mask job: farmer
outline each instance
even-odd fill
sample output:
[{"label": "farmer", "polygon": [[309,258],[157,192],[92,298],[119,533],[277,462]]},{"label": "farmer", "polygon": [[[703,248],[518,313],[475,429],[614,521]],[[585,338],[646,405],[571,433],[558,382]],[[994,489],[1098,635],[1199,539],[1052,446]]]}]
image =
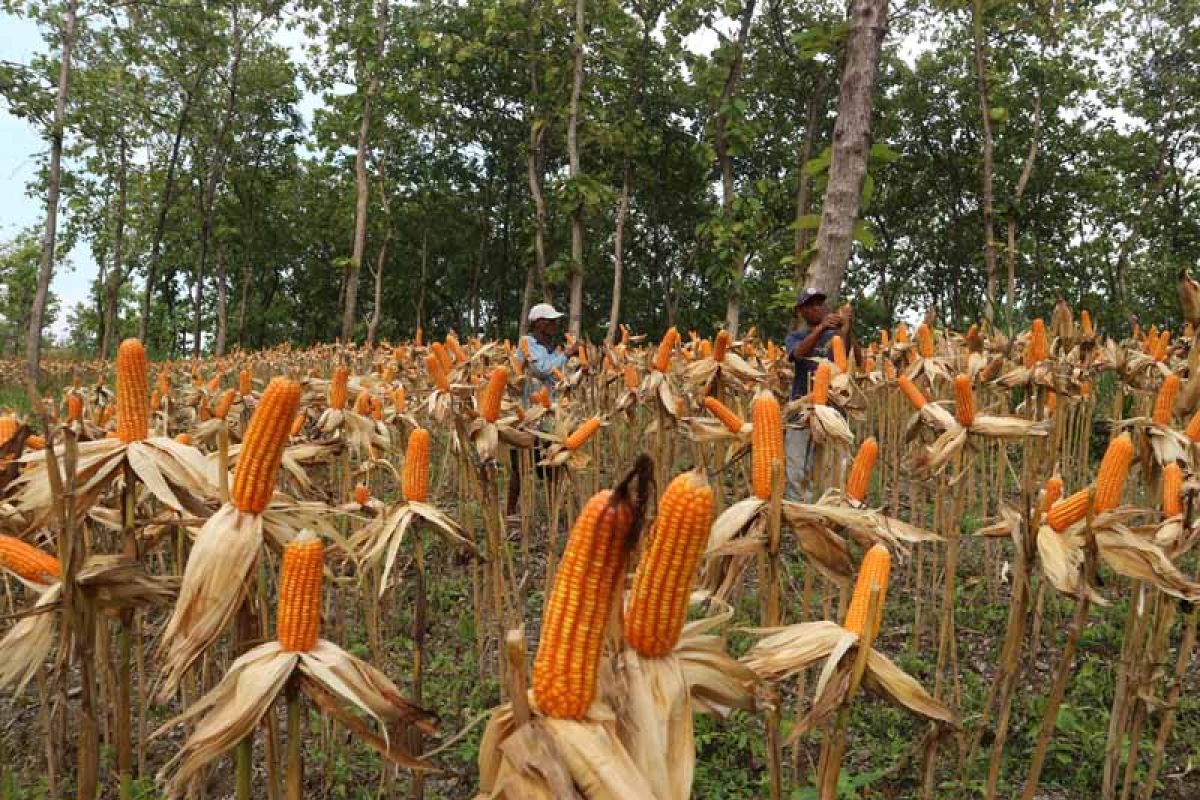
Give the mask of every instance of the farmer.
[{"label": "farmer", "polygon": [[[831,359],[830,343],[843,322],[841,316],[830,311],[826,303],[826,294],[811,286],[802,292],[793,308],[793,329],[785,339],[785,348],[794,366],[794,378],[791,390],[791,399],[802,397],[810,391],[812,378],[820,359]],[[789,428],[786,434],[785,443],[787,484],[785,494],[790,499],[803,501],[803,487],[808,481],[812,465],[812,448],[810,430],[806,428]]]},{"label": "farmer", "polygon": [[558,335],[558,320],[565,316],[548,303],[540,303],[531,308],[528,315],[529,331],[527,336],[528,360],[524,354],[524,347],[518,357],[524,362],[529,379],[525,383],[524,398],[527,405],[532,394],[541,386],[545,386],[553,397],[555,380],[553,373],[555,369],[562,370],[569,358],[578,352],[578,345],[574,344],[562,351],[557,349],[556,342]]},{"label": "farmer", "polygon": [[[559,321],[564,315],[548,303],[540,303],[531,308],[528,315],[529,333],[526,337],[525,347],[519,350],[518,357],[525,365],[526,380],[523,394],[525,405],[529,404],[531,395],[543,385],[552,397],[557,380],[553,374],[555,370],[562,370],[570,357],[578,353],[578,344],[574,344],[561,351],[557,346]],[[508,485],[506,512],[511,527],[517,520],[520,482],[516,477],[519,466],[517,451],[513,448],[510,452],[510,465],[513,473]],[[535,456],[540,460],[540,453],[535,450]],[[524,356],[527,347],[528,357]]]}]

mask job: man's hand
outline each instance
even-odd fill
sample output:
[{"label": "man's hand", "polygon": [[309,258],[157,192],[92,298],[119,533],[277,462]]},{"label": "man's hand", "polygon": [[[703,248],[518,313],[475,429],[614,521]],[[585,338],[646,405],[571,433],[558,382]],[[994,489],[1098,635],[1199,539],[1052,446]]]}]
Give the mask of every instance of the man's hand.
[{"label": "man's hand", "polygon": [[840,327],[842,323],[842,319],[841,315],[835,312],[829,314],[819,323],[818,328],[824,330],[835,329]]},{"label": "man's hand", "polygon": [[565,349],[565,354],[569,357],[573,357],[577,355],[580,350],[578,342],[571,344]]}]

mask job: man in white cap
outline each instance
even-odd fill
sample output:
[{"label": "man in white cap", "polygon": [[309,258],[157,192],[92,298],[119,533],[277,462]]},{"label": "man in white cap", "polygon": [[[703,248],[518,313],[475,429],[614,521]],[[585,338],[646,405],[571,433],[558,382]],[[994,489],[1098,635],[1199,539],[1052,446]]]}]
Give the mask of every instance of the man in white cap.
[{"label": "man in white cap", "polygon": [[[534,391],[541,386],[545,386],[553,397],[556,381],[553,375],[555,369],[561,370],[570,358],[578,352],[578,344],[572,345],[564,350],[559,349],[556,344],[558,333],[559,321],[564,315],[548,303],[538,303],[531,308],[528,315],[529,331],[526,344],[519,356],[525,364],[528,378],[525,383],[524,396],[526,403]],[[524,352],[526,348],[528,352],[528,358]]]},{"label": "man in white cap", "polygon": [[[795,326],[785,339],[785,349],[794,366],[794,376],[790,399],[796,399],[810,392],[812,378],[820,359],[832,359],[830,344],[842,323],[841,315],[830,311],[826,303],[826,296],[822,291],[810,287],[801,292],[793,309]],[[785,495],[792,500],[803,501],[812,465],[812,446],[809,428],[788,428],[785,439],[786,475],[787,479]]]}]

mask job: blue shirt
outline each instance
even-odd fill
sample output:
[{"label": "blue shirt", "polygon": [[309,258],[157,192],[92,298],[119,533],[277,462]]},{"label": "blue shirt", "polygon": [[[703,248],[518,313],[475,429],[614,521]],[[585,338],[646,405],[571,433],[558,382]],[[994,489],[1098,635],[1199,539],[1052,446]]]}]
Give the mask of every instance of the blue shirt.
[{"label": "blue shirt", "polygon": [[812,375],[816,370],[819,359],[832,359],[830,342],[837,333],[832,329],[826,329],[820,335],[816,344],[808,356],[800,358],[794,356],[794,349],[813,332],[807,326],[788,333],[784,346],[789,358],[794,364],[795,373],[791,391],[791,399],[795,399],[809,393]]},{"label": "blue shirt", "polygon": [[556,350],[552,351],[538,341],[536,337],[530,335],[525,337],[529,356],[527,360],[522,350],[518,349],[518,358],[524,364],[529,379],[525,382],[523,397],[527,405],[531,396],[535,390],[534,383],[545,386],[552,397],[554,393],[554,385],[557,381],[552,374],[555,369],[561,370],[569,360],[565,354]]}]

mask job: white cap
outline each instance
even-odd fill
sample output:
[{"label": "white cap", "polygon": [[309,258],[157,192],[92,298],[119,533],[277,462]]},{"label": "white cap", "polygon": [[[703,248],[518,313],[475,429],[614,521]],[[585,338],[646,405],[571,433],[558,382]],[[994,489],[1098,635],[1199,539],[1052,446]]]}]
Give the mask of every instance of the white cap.
[{"label": "white cap", "polygon": [[553,320],[561,318],[565,315],[558,311],[550,303],[540,303],[533,306],[530,310],[528,316],[529,322],[535,322],[542,319],[548,319]]}]

